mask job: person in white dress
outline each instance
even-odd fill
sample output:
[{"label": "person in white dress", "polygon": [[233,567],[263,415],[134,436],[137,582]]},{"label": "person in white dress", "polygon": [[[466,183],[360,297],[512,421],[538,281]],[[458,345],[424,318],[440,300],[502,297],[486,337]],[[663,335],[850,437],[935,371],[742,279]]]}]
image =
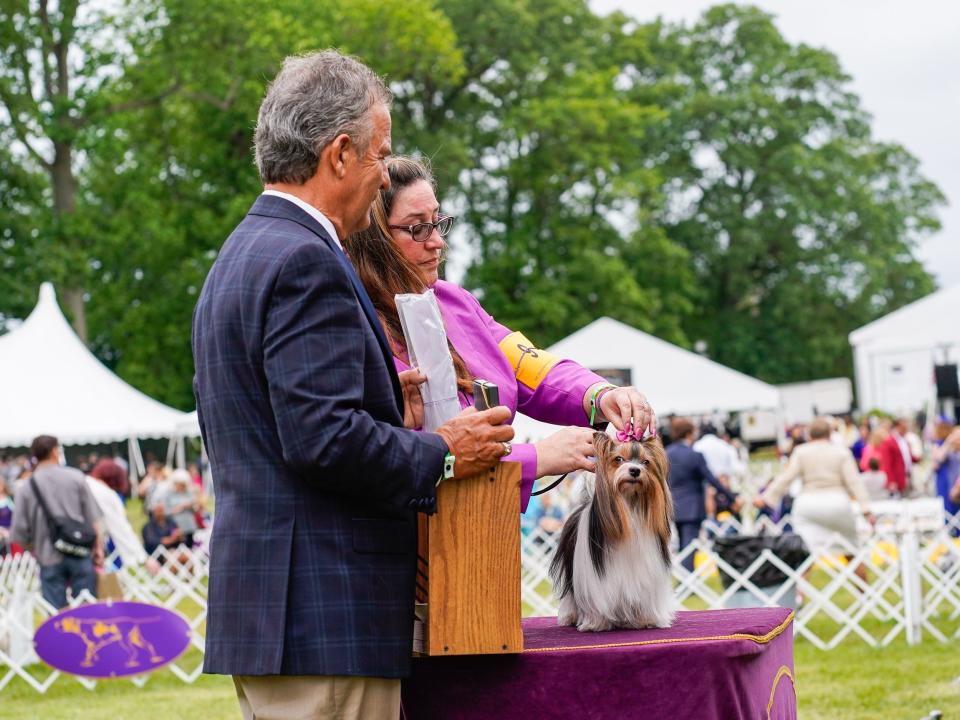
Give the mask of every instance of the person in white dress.
[{"label": "person in white dress", "polygon": [[[802,483],[799,495],[795,498],[791,514],[793,525],[811,552],[815,554],[839,552],[851,559],[858,544],[855,510],[851,498],[856,500],[860,511],[871,524],[876,520],[868,508],[869,499],[867,491],[850,451],[831,442],[831,426],[825,418],[816,418],[809,427],[810,442],[796,447],[786,467],[780,474],[754,502],[757,507],[775,507],[795,479],[800,479]],[[855,572],[862,580],[866,581],[866,567],[859,565]]]}]

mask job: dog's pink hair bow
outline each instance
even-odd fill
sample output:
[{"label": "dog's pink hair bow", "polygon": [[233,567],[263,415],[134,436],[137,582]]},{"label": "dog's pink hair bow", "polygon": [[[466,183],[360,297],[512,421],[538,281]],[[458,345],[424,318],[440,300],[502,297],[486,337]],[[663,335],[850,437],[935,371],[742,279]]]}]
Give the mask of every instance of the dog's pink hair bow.
[{"label": "dog's pink hair bow", "polygon": [[625,442],[630,441],[641,442],[644,433],[636,434],[633,428],[632,422],[628,422],[625,424],[623,429],[617,432],[616,437],[619,442]]}]

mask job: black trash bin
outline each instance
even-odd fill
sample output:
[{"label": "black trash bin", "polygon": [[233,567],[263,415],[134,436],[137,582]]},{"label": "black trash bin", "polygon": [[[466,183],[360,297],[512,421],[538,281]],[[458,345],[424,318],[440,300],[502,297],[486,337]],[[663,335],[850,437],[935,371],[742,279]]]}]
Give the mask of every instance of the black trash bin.
[{"label": "black trash bin", "polygon": [[[792,533],[785,533],[781,535],[744,536],[740,535],[719,537],[714,539],[714,549],[721,559],[741,573],[747,570],[766,548],[792,569],[796,569],[807,559],[809,552],[799,535]],[[782,570],[767,560],[747,579],[770,595],[773,595],[788,578]],[[763,602],[748,590],[741,588],[727,601],[727,607],[748,607],[763,606]],[[796,607],[795,586],[782,595],[778,602],[785,607]],[[720,568],[721,581],[724,589],[728,589],[736,580]]]}]

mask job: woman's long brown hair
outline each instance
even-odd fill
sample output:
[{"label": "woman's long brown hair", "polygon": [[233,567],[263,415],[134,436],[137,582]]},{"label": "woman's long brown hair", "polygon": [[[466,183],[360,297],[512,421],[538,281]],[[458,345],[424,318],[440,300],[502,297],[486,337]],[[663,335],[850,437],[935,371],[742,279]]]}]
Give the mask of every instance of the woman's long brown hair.
[{"label": "woman's long brown hair", "polygon": [[[426,181],[436,193],[436,185],[433,175],[425,162],[407,156],[393,156],[386,161],[391,182],[390,189],[379,193],[371,209],[371,223],[367,229],[353,234],[345,239],[344,246],[377,312],[395,354],[406,353],[407,349],[395,301],[395,295],[405,293],[422,293],[427,289],[414,266],[406,260],[392,240],[388,220],[395,199],[399,193],[417,182]],[[458,389],[468,394],[472,393],[473,378],[459,352],[448,342],[457,378]]]}]

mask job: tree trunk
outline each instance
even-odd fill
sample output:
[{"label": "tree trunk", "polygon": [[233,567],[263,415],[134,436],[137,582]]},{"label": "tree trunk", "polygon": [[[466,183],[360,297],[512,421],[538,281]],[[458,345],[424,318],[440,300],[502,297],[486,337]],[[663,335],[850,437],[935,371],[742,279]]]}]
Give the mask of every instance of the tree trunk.
[{"label": "tree trunk", "polygon": [[73,320],[73,328],[83,343],[87,344],[87,332],[84,301],[84,290],[81,288],[63,288],[60,292],[63,302],[69,310]]},{"label": "tree trunk", "polygon": [[[71,231],[69,223],[63,221],[74,212],[76,205],[76,182],[72,167],[72,143],[60,141],[54,144],[54,161],[50,167],[51,184],[53,191],[53,212],[60,221],[57,241],[75,248],[79,244],[76,238],[68,237]],[[59,289],[63,300],[70,312],[74,329],[82,342],[87,343],[87,327],[83,297],[85,292],[81,282],[80,286],[66,287]],[[83,275],[82,268],[74,268],[73,282],[81,281]]]}]

